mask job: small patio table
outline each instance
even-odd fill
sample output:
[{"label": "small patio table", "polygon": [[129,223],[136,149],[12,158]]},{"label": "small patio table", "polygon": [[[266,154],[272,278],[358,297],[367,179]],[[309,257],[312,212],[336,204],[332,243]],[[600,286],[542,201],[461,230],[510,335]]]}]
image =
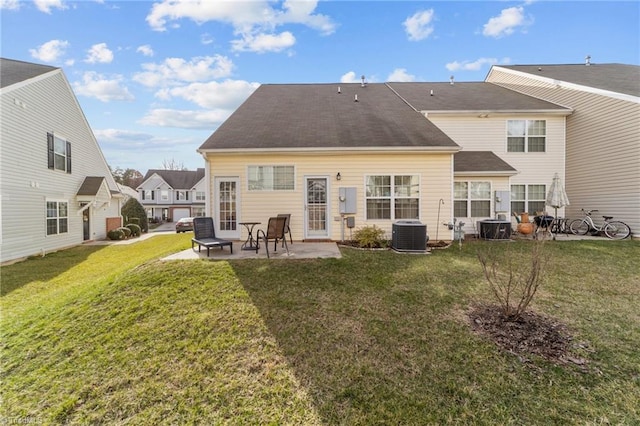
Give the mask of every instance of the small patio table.
[{"label": "small patio table", "polygon": [[239,224],[244,226],[247,230],[248,234],[246,241],[242,244],[241,249],[244,250],[253,250],[257,252],[259,248],[259,241],[253,237],[253,230],[255,226],[261,224],[261,222],[240,222]]}]

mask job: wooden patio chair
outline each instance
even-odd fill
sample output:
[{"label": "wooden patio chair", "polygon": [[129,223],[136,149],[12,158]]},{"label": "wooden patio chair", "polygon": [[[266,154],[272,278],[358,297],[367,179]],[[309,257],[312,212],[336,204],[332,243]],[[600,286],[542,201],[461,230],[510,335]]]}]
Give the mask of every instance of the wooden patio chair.
[{"label": "wooden patio chair", "polygon": [[222,239],[216,237],[213,220],[211,217],[195,217],[193,221],[194,233],[194,238],[192,238],[192,251],[195,244],[198,244],[198,251],[200,252],[202,246],[207,247],[207,257],[209,257],[211,247],[220,247],[222,251],[224,246],[229,246],[232,254],[233,252],[233,243],[230,241]]},{"label": "wooden patio chair", "polygon": [[285,234],[289,234],[289,239],[291,244],[293,243],[292,241],[292,237],[290,227],[290,222],[291,214],[278,214],[277,217],[284,217],[286,218],[285,225]]},{"label": "wooden patio chair", "polygon": [[268,221],[267,230],[258,230],[257,236],[258,240],[262,239],[267,253],[267,257],[270,258],[268,246],[270,240],[274,240],[274,251],[277,251],[277,242],[282,241],[288,255],[289,252],[285,234],[286,217],[282,216],[270,217]]}]

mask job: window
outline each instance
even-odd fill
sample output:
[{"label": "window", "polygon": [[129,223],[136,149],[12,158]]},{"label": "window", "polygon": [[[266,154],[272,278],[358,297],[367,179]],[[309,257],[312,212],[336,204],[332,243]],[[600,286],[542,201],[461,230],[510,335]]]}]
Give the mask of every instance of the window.
[{"label": "window", "polygon": [[415,175],[382,175],[378,176],[366,176],[366,215],[368,220],[379,219],[418,219],[420,210],[419,187],[419,176]]},{"label": "window", "polygon": [[60,170],[70,174],[71,172],[71,143],[51,133],[47,133],[48,164],[48,168],[54,170]]},{"label": "window", "polygon": [[536,212],[544,212],[546,201],[546,185],[521,185],[511,185],[511,212],[518,214],[523,212],[527,212],[533,216]]},{"label": "window", "polygon": [[143,190],[142,195],[142,200],[154,200],[154,191],[152,190]]},{"label": "window", "polygon": [[276,191],[291,190],[295,189],[294,166],[248,166],[248,189],[251,191]]},{"label": "window", "polygon": [[47,235],[54,235],[68,232],[68,203],[60,201],[46,201],[46,231]]},{"label": "window", "polygon": [[192,208],[192,215],[195,217],[200,217],[205,216],[205,209],[202,207],[196,207]]},{"label": "window", "polygon": [[176,191],[176,200],[188,200],[189,198],[189,192],[187,191],[182,191],[178,190],[180,191]]},{"label": "window", "polygon": [[546,148],[546,120],[507,120],[507,152],[545,152]]},{"label": "window", "polygon": [[463,217],[490,217],[491,209],[491,183],[482,181],[471,181],[469,182],[454,182],[454,217],[460,218]]},{"label": "window", "polygon": [[160,190],[160,200],[164,201],[168,201],[169,199],[169,191],[165,189],[164,190]]},{"label": "window", "polygon": [[198,201],[205,201],[205,192],[203,191],[196,191],[195,196],[195,200]]}]

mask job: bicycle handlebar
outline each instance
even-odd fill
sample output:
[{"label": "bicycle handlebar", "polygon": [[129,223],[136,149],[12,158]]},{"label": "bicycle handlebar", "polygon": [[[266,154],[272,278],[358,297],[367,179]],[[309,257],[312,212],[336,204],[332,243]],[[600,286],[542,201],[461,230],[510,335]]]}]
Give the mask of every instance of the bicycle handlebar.
[{"label": "bicycle handlebar", "polygon": [[581,211],[582,211],[587,215],[591,215],[591,213],[596,212],[600,211],[599,210],[595,209],[594,210],[590,210],[586,211],[585,209],[581,209]]}]

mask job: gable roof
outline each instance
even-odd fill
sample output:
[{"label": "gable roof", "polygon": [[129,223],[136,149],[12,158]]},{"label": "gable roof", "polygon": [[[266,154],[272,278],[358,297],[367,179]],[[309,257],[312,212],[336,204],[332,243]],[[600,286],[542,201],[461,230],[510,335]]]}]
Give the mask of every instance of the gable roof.
[{"label": "gable roof", "polygon": [[422,115],[410,107],[385,84],[370,84],[336,83],[332,84],[295,84],[261,85],[199,148],[200,152],[211,150],[234,151],[239,149],[260,150],[302,150],[317,149],[330,150],[409,149],[458,151],[459,147],[453,140]]},{"label": "gable roof", "polygon": [[50,66],[26,62],[4,58],[0,58],[0,88],[4,88],[15,84],[38,76],[52,71],[58,69],[58,68]]},{"label": "gable roof", "polygon": [[552,112],[570,113],[571,109],[546,101],[516,92],[491,83],[481,82],[457,82],[453,84],[446,82],[426,83],[405,82],[401,83],[389,83],[389,86],[411,105],[416,109],[423,112],[477,112],[481,111],[504,112]]},{"label": "gable roof", "polygon": [[562,81],[603,90],[639,97],[640,97],[640,66],[614,63],[608,64],[593,64],[588,65],[582,64],[558,65],[547,65],[543,64],[535,65],[518,65],[508,66],[500,65],[495,68],[503,68],[526,73],[545,78]]},{"label": "gable roof", "polygon": [[518,173],[516,169],[503,160],[494,153],[490,151],[460,151],[454,155],[454,173],[458,174],[462,173],[481,174],[504,174],[513,175]]},{"label": "gable roof", "polygon": [[196,171],[182,170],[149,169],[145,175],[140,186],[152,176],[155,174],[159,176],[174,190],[189,190],[204,178],[205,173],[204,168],[198,168]]},{"label": "gable roof", "polygon": [[105,179],[104,177],[98,176],[86,176],[82,184],[77,193],[77,195],[82,196],[96,196],[101,186]]}]

